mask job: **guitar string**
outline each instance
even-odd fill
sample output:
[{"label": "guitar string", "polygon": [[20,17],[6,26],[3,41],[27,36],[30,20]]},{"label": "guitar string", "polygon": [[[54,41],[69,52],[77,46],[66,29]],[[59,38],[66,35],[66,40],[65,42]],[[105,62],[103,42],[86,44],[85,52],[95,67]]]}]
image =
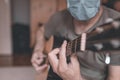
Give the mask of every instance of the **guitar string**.
[{"label": "guitar string", "polygon": [[76,46],[75,44],[75,54],[77,51],[77,47],[78,37],[75,42]]}]

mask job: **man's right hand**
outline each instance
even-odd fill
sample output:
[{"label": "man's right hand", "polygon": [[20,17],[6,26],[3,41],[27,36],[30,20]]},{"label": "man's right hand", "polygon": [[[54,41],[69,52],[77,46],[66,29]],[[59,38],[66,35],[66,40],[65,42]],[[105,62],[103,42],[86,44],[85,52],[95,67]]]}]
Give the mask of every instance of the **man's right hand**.
[{"label": "man's right hand", "polygon": [[[46,58],[46,56],[42,53],[34,52],[31,59],[31,62],[33,66],[37,72],[43,72],[44,70],[48,68],[48,64],[45,63],[45,64],[42,64],[44,60],[44,58]],[[41,64],[42,64],[42,65]]]},{"label": "man's right hand", "polygon": [[[46,70],[48,68],[48,64],[42,64],[43,63],[44,59],[46,56],[43,54],[43,52],[42,52],[44,48],[44,26],[41,27],[37,30],[37,33],[36,33],[36,44],[34,49],[34,51],[31,59],[31,62],[33,66],[37,72],[44,72],[44,70]],[[41,64],[42,64],[42,65]]]}]

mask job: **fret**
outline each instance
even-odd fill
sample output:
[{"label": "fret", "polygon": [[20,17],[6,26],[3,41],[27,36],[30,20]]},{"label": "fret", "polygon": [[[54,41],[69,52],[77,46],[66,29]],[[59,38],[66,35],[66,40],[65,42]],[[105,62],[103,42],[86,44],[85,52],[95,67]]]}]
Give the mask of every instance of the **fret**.
[{"label": "fret", "polygon": [[71,42],[68,42],[66,49],[67,55],[70,55],[71,53]]}]

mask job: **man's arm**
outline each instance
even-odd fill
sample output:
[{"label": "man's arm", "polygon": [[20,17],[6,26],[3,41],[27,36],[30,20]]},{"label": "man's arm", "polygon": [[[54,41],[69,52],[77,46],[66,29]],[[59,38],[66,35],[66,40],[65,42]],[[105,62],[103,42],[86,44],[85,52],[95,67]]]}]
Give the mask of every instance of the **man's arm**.
[{"label": "man's arm", "polygon": [[106,80],[120,80],[120,66],[109,66],[109,68],[108,79]]},{"label": "man's arm", "polygon": [[36,34],[36,42],[33,54],[31,60],[32,64],[35,69],[35,70],[40,72],[47,67],[47,64],[41,66],[39,65],[43,62],[43,58],[46,56],[43,55],[44,43],[44,27],[42,26],[43,27],[39,28]]},{"label": "man's arm", "polygon": [[111,52],[110,53],[110,63],[108,67],[108,79],[106,80],[120,80],[120,52],[118,51],[113,51]]}]

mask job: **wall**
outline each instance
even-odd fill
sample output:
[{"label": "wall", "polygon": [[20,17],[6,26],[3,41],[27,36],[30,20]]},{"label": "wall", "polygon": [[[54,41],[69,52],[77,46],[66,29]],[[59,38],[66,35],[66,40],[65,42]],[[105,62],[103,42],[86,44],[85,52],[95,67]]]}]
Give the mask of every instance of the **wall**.
[{"label": "wall", "polygon": [[13,23],[18,23],[25,24],[29,25],[30,23],[30,18],[29,13],[30,15],[29,9],[30,11],[29,7],[30,8],[29,4],[30,0],[12,0],[12,13],[13,19]]},{"label": "wall", "polygon": [[31,42],[31,47],[33,47],[35,43],[35,38],[36,32],[39,27],[38,26],[39,23],[45,24],[47,22],[51,15],[52,15],[57,11],[58,11],[62,10],[66,8],[66,0],[30,0],[30,11],[31,15],[30,13],[31,21],[30,21],[31,35],[31,40],[30,38]]},{"label": "wall", "polygon": [[10,15],[11,17],[10,10],[10,0],[0,0],[0,55],[11,55],[12,54],[12,50],[11,37],[11,20]]}]

